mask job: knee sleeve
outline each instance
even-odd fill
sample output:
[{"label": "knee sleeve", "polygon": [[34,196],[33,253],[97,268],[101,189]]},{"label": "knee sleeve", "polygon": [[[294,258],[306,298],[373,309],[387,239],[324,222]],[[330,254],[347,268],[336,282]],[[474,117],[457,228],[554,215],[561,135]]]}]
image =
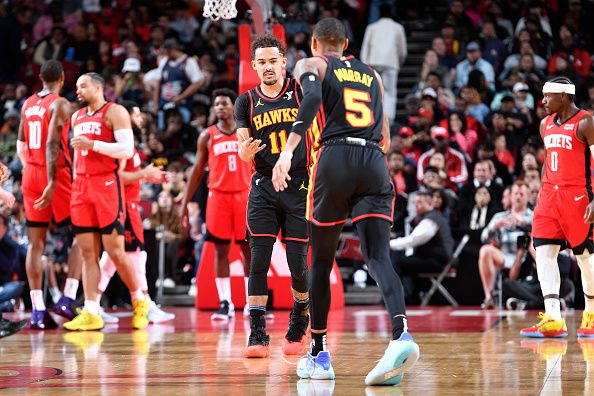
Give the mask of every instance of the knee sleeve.
[{"label": "knee sleeve", "polygon": [[287,241],[286,246],[287,259],[292,279],[292,288],[299,293],[304,293],[308,291],[309,273],[307,263],[307,251],[308,245],[304,243],[300,243],[289,241]]},{"label": "knee sleeve", "polygon": [[270,238],[264,238],[257,237],[253,238],[250,238],[251,258],[250,274],[248,284],[248,296],[261,296],[268,295],[267,275],[270,265],[274,242],[274,239]]},{"label": "knee sleeve", "polygon": [[560,274],[557,262],[557,257],[561,246],[553,245],[544,245],[536,247],[536,261],[538,276],[543,296],[554,295],[559,296],[560,280]]},{"label": "knee sleeve", "polygon": [[137,279],[139,286],[143,291],[147,291],[148,289],[147,281],[146,276],[146,267],[147,255],[146,251],[138,251],[136,252],[129,252],[128,254],[132,261],[137,275]]},{"label": "knee sleeve", "polygon": [[101,278],[98,285],[98,289],[102,292],[105,291],[111,279],[115,273],[116,269],[115,264],[109,255],[104,251],[102,255],[99,263],[101,272]]}]

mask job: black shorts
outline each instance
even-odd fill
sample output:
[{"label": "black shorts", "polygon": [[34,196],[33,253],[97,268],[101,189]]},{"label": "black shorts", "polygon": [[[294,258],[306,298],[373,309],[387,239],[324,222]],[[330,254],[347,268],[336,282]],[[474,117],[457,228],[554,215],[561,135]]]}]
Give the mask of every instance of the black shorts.
[{"label": "black shorts", "polygon": [[287,182],[288,188],[280,192],[275,191],[270,178],[259,173],[255,173],[252,178],[247,210],[247,229],[250,237],[265,237],[276,238],[280,230],[283,241],[308,242],[308,228],[305,216],[308,187],[308,180],[307,171],[291,174],[291,180]]},{"label": "black shorts", "polygon": [[380,218],[392,222],[395,196],[393,184],[389,172],[386,158],[377,144],[373,143],[368,143],[364,146],[342,143],[332,144],[328,143],[323,145],[316,154],[310,177],[310,192],[308,196],[307,219],[317,226],[332,226],[345,223],[350,214],[354,223],[370,217]]}]

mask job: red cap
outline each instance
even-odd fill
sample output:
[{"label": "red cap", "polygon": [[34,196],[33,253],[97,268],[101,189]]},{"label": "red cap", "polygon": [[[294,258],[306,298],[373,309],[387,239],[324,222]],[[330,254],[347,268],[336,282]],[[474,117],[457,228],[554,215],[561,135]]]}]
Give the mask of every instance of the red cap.
[{"label": "red cap", "polygon": [[404,137],[409,137],[414,135],[414,131],[409,127],[407,126],[403,126],[398,132],[399,136]]},{"label": "red cap", "polygon": [[449,135],[448,130],[442,127],[436,126],[432,128],[431,129],[431,133],[432,137],[439,138],[439,137],[444,138],[449,138]]},{"label": "red cap", "polygon": [[418,115],[421,117],[425,117],[431,120],[433,120],[433,115],[432,111],[426,108],[422,108],[418,111]]}]

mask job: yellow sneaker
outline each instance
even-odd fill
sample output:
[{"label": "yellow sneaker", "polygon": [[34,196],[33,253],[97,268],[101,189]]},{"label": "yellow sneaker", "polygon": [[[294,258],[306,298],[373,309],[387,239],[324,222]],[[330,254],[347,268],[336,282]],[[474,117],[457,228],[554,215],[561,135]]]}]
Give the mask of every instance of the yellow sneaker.
[{"label": "yellow sneaker", "polygon": [[148,355],[150,348],[150,344],[149,335],[146,330],[137,330],[132,332],[132,339],[134,347],[134,353],[141,355]]},{"label": "yellow sneaker", "polygon": [[559,355],[565,355],[567,350],[567,341],[562,339],[526,339],[521,341],[520,346],[525,349],[529,349],[533,351],[538,354],[541,359],[546,360]]},{"label": "yellow sneaker", "polygon": [[554,338],[565,337],[568,335],[565,320],[556,321],[546,313],[541,312],[537,315],[541,319],[540,322],[531,327],[522,329],[520,333],[523,336],[537,338],[545,338],[552,337]]},{"label": "yellow sneaker", "polygon": [[135,300],[133,303],[134,312],[132,320],[132,327],[136,329],[143,329],[147,327],[149,323],[148,317],[149,305],[149,300]]},{"label": "yellow sneaker", "polygon": [[83,309],[81,313],[72,320],[63,324],[66,330],[77,331],[82,331],[99,330],[103,329],[104,325],[104,321],[100,315],[93,315],[89,313],[86,309]]},{"label": "yellow sneaker", "polygon": [[580,327],[577,332],[578,337],[594,337],[594,312],[583,311],[582,321]]}]

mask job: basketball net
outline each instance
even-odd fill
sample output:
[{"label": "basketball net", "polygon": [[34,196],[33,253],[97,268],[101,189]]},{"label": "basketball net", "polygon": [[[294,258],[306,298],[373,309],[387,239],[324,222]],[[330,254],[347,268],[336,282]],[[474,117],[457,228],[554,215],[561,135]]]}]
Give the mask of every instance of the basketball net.
[{"label": "basketball net", "polygon": [[220,18],[225,19],[231,19],[237,17],[236,0],[205,0],[203,12],[203,16],[211,19],[215,21],[219,20]]}]

